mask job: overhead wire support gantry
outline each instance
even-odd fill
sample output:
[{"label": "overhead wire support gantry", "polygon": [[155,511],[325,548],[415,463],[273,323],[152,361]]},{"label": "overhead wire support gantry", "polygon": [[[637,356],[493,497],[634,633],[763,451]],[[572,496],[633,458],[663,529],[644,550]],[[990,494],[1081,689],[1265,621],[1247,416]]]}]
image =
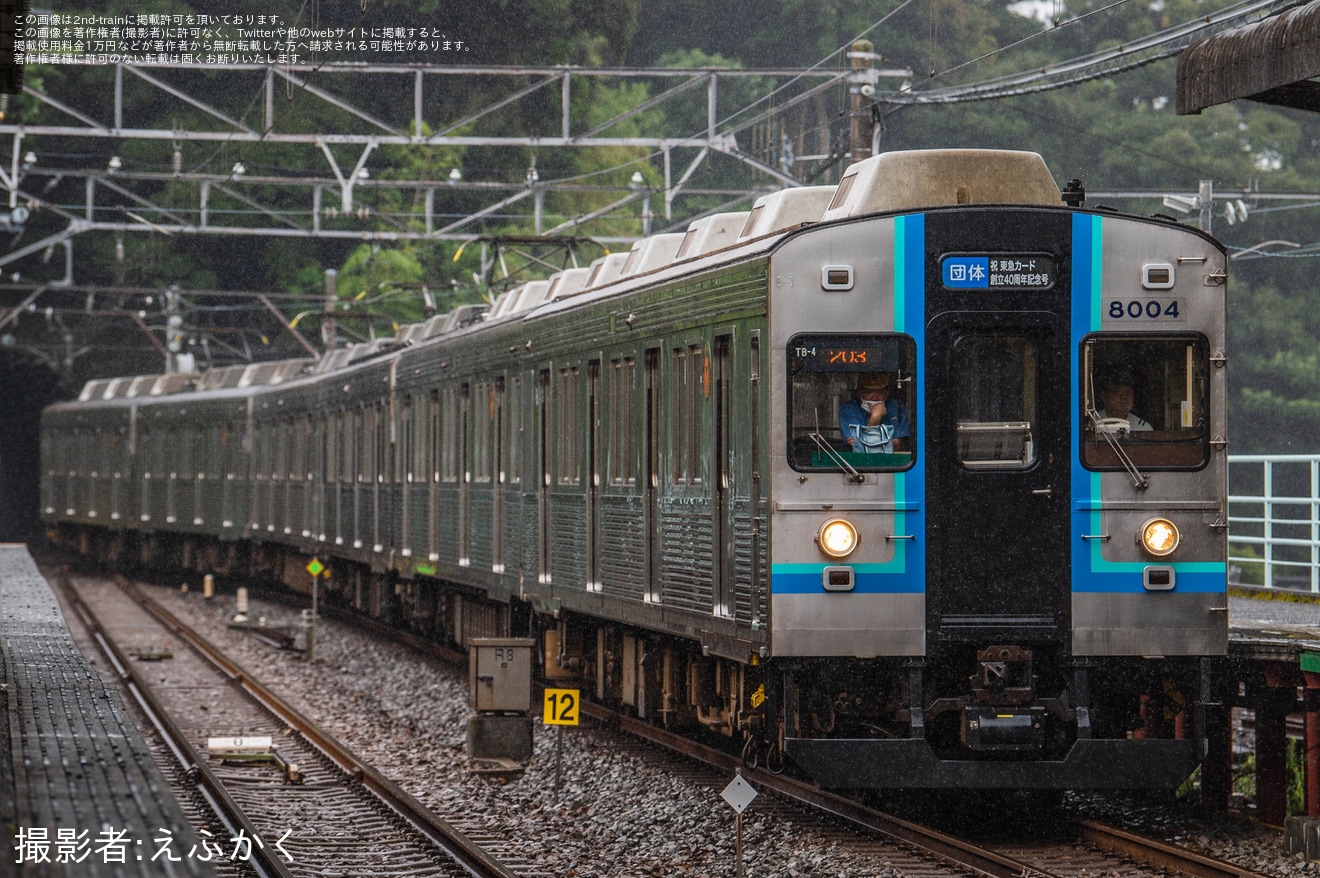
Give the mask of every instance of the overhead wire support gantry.
[{"label": "overhead wire support gantry", "polygon": [[[456,168],[445,178],[401,180],[367,174],[368,160],[381,147],[516,147],[533,151],[609,147],[637,148],[659,159],[660,186],[626,195],[614,206],[621,207],[658,190],[668,219],[698,166],[717,154],[755,169],[771,188],[802,184],[799,179],[739,146],[737,133],[754,123],[720,124],[719,82],[750,76],[797,84],[775,100],[780,113],[847,79],[847,71],[445,66],[327,63],[314,68],[269,64],[113,64],[112,94],[57,95],[28,84],[23,93],[42,105],[42,120],[4,119],[0,136],[10,138],[10,159],[0,163],[0,185],[7,194],[12,226],[34,209],[63,207],[74,233],[93,231],[336,237],[383,241],[472,239],[474,221],[532,196],[535,201],[549,192],[586,190],[588,184],[550,180],[467,180]],[[574,119],[574,85],[594,79],[646,81],[659,89],[604,120],[587,124]],[[636,136],[627,132],[611,133],[640,114],[693,91],[705,94],[705,130],[674,136]],[[522,136],[481,132],[482,127],[534,100],[543,109],[545,92],[558,92],[558,131]],[[70,167],[41,158],[41,145],[53,138],[100,139],[117,151],[107,167]],[[407,192],[418,209],[406,217],[369,217],[355,197],[365,190]],[[131,167],[118,159],[118,144],[161,141],[173,146],[173,165],[164,155],[159,167]],[[261,149],[302,145],[309,152],[300,173],[256,172]],[[343,95],[364,77],[386,77],[399,100],[370,110]],[[246,161],[186,170],[180,154],[189,145],[206,144],[241,152]],[[279,104],[295,100],[316,100],[320,117],[335,119],[335,130],[301,130]],[[479,107],[445,99],[478,79],[508,85]],[[168,116],[171,103],[191,122],[167,127],[135,121],[134,107],[146,100],[156,120]],[[486,205],[444,214],[436,205],[457,191]],[[49,189],[72,179],[85,183],[79,200],[56,200]],[[245,193],[259,186],[263,200]],[[129,89],[136,90],[137,101],[125,100]],[[259,106],[259,123],[247,118]]]}]

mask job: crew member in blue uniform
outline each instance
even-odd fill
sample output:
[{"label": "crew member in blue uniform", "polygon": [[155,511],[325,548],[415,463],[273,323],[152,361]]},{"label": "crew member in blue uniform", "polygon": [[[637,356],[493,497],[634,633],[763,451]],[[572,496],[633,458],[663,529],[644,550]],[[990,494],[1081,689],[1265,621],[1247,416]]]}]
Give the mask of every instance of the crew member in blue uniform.
[{"label": "crew member in blue uniform", "polygon": [[911,429],[906,408],[902,401],[892,395],[892,377],[887,373],[861,374],[853,396],[839,408],[840,430],[850,452],[887,453],[905,450]]}]

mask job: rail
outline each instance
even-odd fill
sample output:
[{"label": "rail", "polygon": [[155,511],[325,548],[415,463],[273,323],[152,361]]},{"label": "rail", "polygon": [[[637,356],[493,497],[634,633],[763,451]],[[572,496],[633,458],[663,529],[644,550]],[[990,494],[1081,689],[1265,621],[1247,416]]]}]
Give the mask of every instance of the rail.
[{"label": "rail", "polygon": [[[162,706],[140,673],[119,646],[106,634],[92,609],[86,605],[70,581],[67,568],[62,568],[57,583],[86,628],[92,635],[129,693],[138,704],[186,775],[195,782],[199,793],[208,803],[216,817],[231,831],[241,830],[254,839],[258,836],[257,829],[211,769],[189,742],[187,736]],[[273,852],[259,845],[253,849],[250,865],[259,878],[292,878],[292,874]]]},{"label": "rail", "polygon": [[[345,775],[371,792],[399,818],[453,857],[453,861],[473,876],[493,876],[497,878],[516,878],[515,874],[454,826],[434,813],[410,794],[354,754],[272,691],[263,685],[126,578],[115,574],[114,579],[121,589],[171,632],[196,650],[273,714],[286,723],[342,770]],[[193,762],[199,769],[203,767],[202,760],[194,758]]]},{"label": "rail", "polygon": [[1320,455],[1231,455],[1229,459],[1229,583],[1320,593]]}]

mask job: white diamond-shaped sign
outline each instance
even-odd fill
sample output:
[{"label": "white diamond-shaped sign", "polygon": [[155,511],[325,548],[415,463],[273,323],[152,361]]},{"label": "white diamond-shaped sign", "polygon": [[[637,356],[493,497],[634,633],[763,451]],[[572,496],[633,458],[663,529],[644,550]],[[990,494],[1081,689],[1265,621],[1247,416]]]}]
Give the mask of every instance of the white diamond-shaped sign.
[{"label": "white diamond-shaped sign", "polygon": [[740,815],[750,804],[759,793],[739,774],[726,786],[721,795],[723,799]]}]

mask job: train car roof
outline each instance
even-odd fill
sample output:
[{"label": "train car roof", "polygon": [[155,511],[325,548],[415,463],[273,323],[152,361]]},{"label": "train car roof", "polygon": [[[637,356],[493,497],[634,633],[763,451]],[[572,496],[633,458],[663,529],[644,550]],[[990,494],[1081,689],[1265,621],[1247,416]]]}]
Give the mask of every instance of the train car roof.
[{"label": "train car roof", "polygon": [[496,319],[503,316],[508,312],[513,302],[521,292],[525,283],[504,291],[495,300],[486,316],[489,319]]},{"label": "train car roof", "polygon": [[201,377],[197,372],[177,372],[90,380],[85,384],[77,398],[77,402],[95,402],[122,399],[148,398],[178,393],[193,389]]},{"label": "train car roof", "polygon": [[589,289],[605,285],[618,278],[630,254],[629,252],[621,252],[608,254],[593,261],[588,269],[590,273],[583,288]]},{"label": "train car roof", "polygon": [[751,212],[737,212],[717,213],[694,221],[690,224],[682,242],[674,257],[675,262],[720,250],[735,243]]},{"label": "train car roof", "polygon": [[833,199],[821,218],[826,221],[872,214],[963,204],[1032,204],[1057,206],[1062,203],[1060,191],[1042,157],[1035,153],[1021,151],[954,149],[900,151],[879,154],[850,166],[841,179]]},{"label": "train car roof", "polygon": [[336,348],[323,354],[318,363],[316,370],[318,373],[323,372],[332,371],[341,367],[347,364],[352,354],[351,348]]},{"label": "train car roof", "polygon": [[480,321],[489,314],[491,307],[487,302],[461,305],[446,313],[437,315],[426,322],[426,328],[423,338],[428,339]]},{"label": "train car roof", "polygon": [[412,323],[402,326],[396,334],[396,339],[404,343],[415,343],[423,340],[426,336],[427,322]]},{"label": "train car roof", "polygon": [[271,361],[250,364],[245,370],[237,385],[241,387],[281,384],[305,372],[312,371],[317,361],[310,359],[297,359],[293,360]]},{"label": "train car roof", "polygon": [[585,288],[587,280],[592,271],[588,268],[579,268],[575,267],[561,271],[552,276],[549,288],[546,292],[544,301],[551,301],[573,295]]},{"label": "train car roof", "polygon": [[673,259],[684,239],[685,235],[680,233],[668,233],[644,238],[634,243],[619,276],[624,278],[642,274],[668,265]]},{"label": "train car roof", "polygon": [[545,299],[547,290],[552,283],[548,280],[529,281],[520,288],[517,296],[512,298],[508,306],[500,316],[504,316],[526,311],[536,307]]},{"label": "train car roof", "polygon": [[833,186],[813,186],[786,189],[762,196],[756,200],[738,237],[739,243],[770,234],[796,228],[807,222],[818,222],[832,199],[837,187]]}]

